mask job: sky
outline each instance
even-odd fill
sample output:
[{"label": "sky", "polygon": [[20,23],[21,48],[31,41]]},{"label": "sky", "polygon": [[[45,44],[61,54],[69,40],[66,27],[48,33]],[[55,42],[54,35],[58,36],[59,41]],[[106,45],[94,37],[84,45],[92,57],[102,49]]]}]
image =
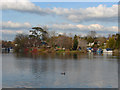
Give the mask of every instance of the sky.
[{"label": "sky", "polygon": [[99,35],[104,36],[108,36],[108,34],[114,34],[118,32],[118,4],[115,2],[32,2],[28,0],[24,0],[24,2],[23,2],[19,0],[12,0],[12,2],[6,2],[5,1],[1,3],[2,8],[0,8],[0,11],[2,11],[2,25],[1,23],[2,28],[0,31],[2,34],[2,39],[5,40],[14,40],[16,34],[23,33],[27,34],[32,27],[37,26],[44,27],[45,25],[48,29],[48,31],[54,31],[59,34],[64,34],[62,33],[71,34],[75,35],[75,34],[83,36],[87,35],[89,31],[96,31],[98,36]]}]

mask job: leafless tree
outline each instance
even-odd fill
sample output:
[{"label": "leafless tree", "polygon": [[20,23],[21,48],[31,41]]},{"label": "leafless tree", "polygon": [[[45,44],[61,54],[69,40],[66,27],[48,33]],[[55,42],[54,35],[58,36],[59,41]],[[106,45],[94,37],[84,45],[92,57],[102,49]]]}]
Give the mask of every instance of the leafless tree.
[{"label": "leafless tree", "polygon": [[87,46],[87,41],[83,39],[78,39],[78,50],[80,46],[82,50],[86,50]]},{"label": "leafless tree", "polygon": [[59,47],[64,48],[68,49],[72,48],[72,38],[65,35],[60,35],[60,37],[59,35],[55,41],[56,45],[61,46]]},{"label": "leafless tree", "polygon": [[88,37],[90,37],[95,38],[96,36],[96,31],[89,31],[88,33]]}]

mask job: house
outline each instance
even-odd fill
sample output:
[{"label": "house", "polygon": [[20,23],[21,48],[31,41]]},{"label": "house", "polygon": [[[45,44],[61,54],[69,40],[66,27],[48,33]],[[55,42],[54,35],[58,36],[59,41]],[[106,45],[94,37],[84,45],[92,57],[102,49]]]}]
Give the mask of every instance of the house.
[{"label": "house", "polygon": [[86,46],[91,47],[94,45],[94,41],[93,43],[88,43],[88,45]]},{"label": "house", "polygon": [[42,41],[41,44],[41,46],[47,46],[48,44],[44,41]]}]

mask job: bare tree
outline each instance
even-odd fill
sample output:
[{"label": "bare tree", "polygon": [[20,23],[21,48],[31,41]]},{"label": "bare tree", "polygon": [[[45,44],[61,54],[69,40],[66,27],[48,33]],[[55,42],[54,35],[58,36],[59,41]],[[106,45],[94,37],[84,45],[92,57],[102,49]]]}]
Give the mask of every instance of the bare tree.
[{"label": "bare tree", "polygon": [[54,31],[49,31],[48,33],[49,37],[55,37],[56,36],[56,32]]},{"label": "bare tree", "polygon": [[95,38],[96,36],[96,31],[89,31],[88,33],[88,37],[90,37]]},{"label": "bare tree", "polygon": [[72,48],[72,38],[65,35],[58,35],[60,36],[55,36],[50,38],[49,43],[50,46],[55,46],[56,45],[62,48],[64,48],[68,49]]},{"label": "bare tree", "polygon": [[78,49],[81,48],[82,50],[86,50],[87,46],[87,41],[83,39],[78,39]]},{"label": "bare tree", "polygon": [[59,35],[56,41],[56,44],[60,46],[61,48],[65,48],[68,49],[72,48],[72,38],[69,37],[65,35],[61,35],[60,37]]}]

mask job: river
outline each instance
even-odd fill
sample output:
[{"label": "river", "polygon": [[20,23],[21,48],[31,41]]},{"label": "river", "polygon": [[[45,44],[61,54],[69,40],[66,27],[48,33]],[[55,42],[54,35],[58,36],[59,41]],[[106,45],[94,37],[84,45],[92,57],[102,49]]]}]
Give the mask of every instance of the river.
[{"label": "river", "polygon": [[[104,54],[100,55],[92,53],[85,54],[75,53],[72,54],[68,53],[48,54],[42,54],[38,55],[32,54],[31,55],[27,54],[18,54],[8,53],[6,54],[2,54],[2,79],[2,84],[3,88],[117,88],[118,86],[118,57],[110,54]],[[60,73],[65,72],[65,75],[64,75]]]}]

